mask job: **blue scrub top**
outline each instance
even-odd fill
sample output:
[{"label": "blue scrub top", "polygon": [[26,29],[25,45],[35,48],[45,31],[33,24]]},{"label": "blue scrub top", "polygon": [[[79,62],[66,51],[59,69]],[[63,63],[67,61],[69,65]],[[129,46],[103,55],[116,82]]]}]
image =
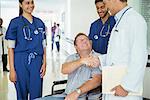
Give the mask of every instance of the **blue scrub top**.
[{"label": "blue scrub top", "polygon": [[[20,17],[17,17],[11,20],[11,21],[8,28],[6,33],[6,37],[4,37],[8,40],[15,40],[16,42],[14,50],[15,53],[20,52],[35,52],[39,54],[39,55],[43,55],[44,51],[43,48],[43,46],[42,42],[45,38],[46,40],[45,27],[44,23],[40,19],[33,16],[33,22],[31,23],[24,17],[22,16],[18,16]],[[26,38],[24,37],[33,38],[30,40],[24,39]]]},{"label": "blue scrub top", "polygon": [[[103,24],[101,19],[99,19],[95,21],[91,24],[89,36],[89,39],[92,40],[92,46],[93,50],[101,54],[106,54],[107,52],[107,48],[110,35],[111,32],[113,27],[114,27],[115,23],[115,20],[113,16],[110,16],[106,22],[104,23],[106,24]],[[104,35],[106,34],[106,32],[109,32],[109,34],[105,37],[101,35]]]}]

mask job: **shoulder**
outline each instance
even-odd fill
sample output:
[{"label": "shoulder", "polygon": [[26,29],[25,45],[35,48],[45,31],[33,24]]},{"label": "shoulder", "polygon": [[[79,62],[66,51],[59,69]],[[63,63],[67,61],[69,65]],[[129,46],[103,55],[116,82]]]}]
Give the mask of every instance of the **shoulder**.
[{"label": "shoulder", "polygon": [[17,27],[18,25],[18,23],[22,22],[20,20],[22,19],[19,17],[19,16],[12,19],[11,20],[9,24],[10,27]]},{"label": "shoulder", "polygon": [[80,56],[76,53],[69,55],[66,60],[67,62],[70,61],[77,60],[79,57]]},{"label": "shoulder", "polygon": [[44,23],[40,18],[33,16],[35,21],[40,24],[40,23],[44,25]]},{"label": "shoulder", "polygon": [[98,24],[101,19],[100,18],[98,19],[93,22],[92,22],[91,26],[94,25]]},{"label": "shoulder", "polygon": [[146,24],[146,22],[143,16],[136,11],[132,8],[133,9],[129,10],[129,12],[126,16],[128,20],[129,18],[129,22],[132,23],[136,24],[137,22],[137,26],[139,24]]},{"label": "shoulder", "polygon": [[10,22],[12,23],[16,23],[20,22],[21,18],[19,16],[17,17],[16,17],[12,19],[11,20]]},{"label": "shoulder", "polygon": [[115,21],[114,16],[110,16],[109,19],[113,21]]}]

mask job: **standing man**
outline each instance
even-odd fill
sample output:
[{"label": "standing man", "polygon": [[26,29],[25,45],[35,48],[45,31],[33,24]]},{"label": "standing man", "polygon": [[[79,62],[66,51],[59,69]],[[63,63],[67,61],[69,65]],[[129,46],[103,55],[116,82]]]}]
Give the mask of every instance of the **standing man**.
[{"label": "standing man", "polygon": [[52,43],[52,49],[51,50],[53,51],[54,42],[54,38],[56,29],[56,22],[54,22],[54,26],[51,27],[52,41],[51,39]]},{"label": "standing man", "polygon": [[3,71],[9,72],[9,70],[7,68],[7,57],[8,51],[7,46],[7,42],[4,37],[5,37],[6,29],[6,28],[2,26],[3,22],[2,18],[0,18],[0,32],[1,42],[0,40],[1,43],[0,44],[2,48],[0,48],[2,52],[1,55],[2,53],[2,59],[3,67]]},{"label": "standing man", "polygon": [[[127,5],[127,0],[104,0],[104,2],[105,6],[109,8],[110,13],[115,16],[116,23],[113,29],[112,30],[111,35],[109,41],[107,55],[105,64],[109,66],[112,65],[122,65],[122,64],[127,66],[127,72],[123,78],[122,79],[120,85],[113,87],[114,95],[111,95],[107,94],[104,96],[104,100],[142,100],[142,96],[128,95],[131,92],[139,92],[142,90],[143,86],[143,81],[145,68],[147,60],[147,25],[143,17],[132,8]],[[101,60],[103,63],[102,59]],[[104,66],[102,63],[101,64]]]},{"label": "standing man", "polygon": [[103,0],[95,0],[95,4],[96,6],[97,12],[100,18],[95,21],[91,24],[89,36],[89,39],[92,40],[92,46],[93,50],[101,54],[106,54],[107,52],[107,48],[108,42],[110,35],[112,29],[115,23],[115,21],[114,17],[113,17],[109,15],[108,10],[105,6],[103,2]]},{"label": "standing man", "polygon": [[60,50],[60,40],[61,34],[61,30],[59,26],[61,25],[59,24],[57,24],[55,32],[55,40],[54,38],[56,45],[58,53]]}]

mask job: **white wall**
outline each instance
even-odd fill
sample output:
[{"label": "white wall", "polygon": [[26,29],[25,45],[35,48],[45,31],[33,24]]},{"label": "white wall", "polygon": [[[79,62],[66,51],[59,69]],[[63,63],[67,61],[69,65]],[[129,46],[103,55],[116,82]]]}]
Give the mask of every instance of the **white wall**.
[{"label": "white wall", "polygon": [[70,34],[66,36],[73,39],[74,39],[74,37],[77,33],[82,32],[86,33],[87,35],[89,32],[89,30],[91,22],[92,22],[96,19],[98,18],[96,11],[94,1],[96,0],[67,0],[70,1]]}]

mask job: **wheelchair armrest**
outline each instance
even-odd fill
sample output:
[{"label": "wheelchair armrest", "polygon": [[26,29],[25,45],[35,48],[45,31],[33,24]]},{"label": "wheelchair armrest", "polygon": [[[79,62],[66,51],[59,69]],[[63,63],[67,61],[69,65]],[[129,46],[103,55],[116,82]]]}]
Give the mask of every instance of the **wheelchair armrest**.
[{"label": "wheelchair armrest", "polygon": [[54,81],[51,89],[53,90],[51,90],[52,94],[51,92],[52,95],[57,94],[59,94],[65,91],[65,89],[57,90],[54,91],[54,86],[62,84],[66,84],[67,82],[67,80],[61,80],[59,81]]},{"label": "wheelchair armrest", "polygon": [[63,84],[67,83],[67,80],[61,80],[59,81],[55,81],[54,80],[53,85]]}]

